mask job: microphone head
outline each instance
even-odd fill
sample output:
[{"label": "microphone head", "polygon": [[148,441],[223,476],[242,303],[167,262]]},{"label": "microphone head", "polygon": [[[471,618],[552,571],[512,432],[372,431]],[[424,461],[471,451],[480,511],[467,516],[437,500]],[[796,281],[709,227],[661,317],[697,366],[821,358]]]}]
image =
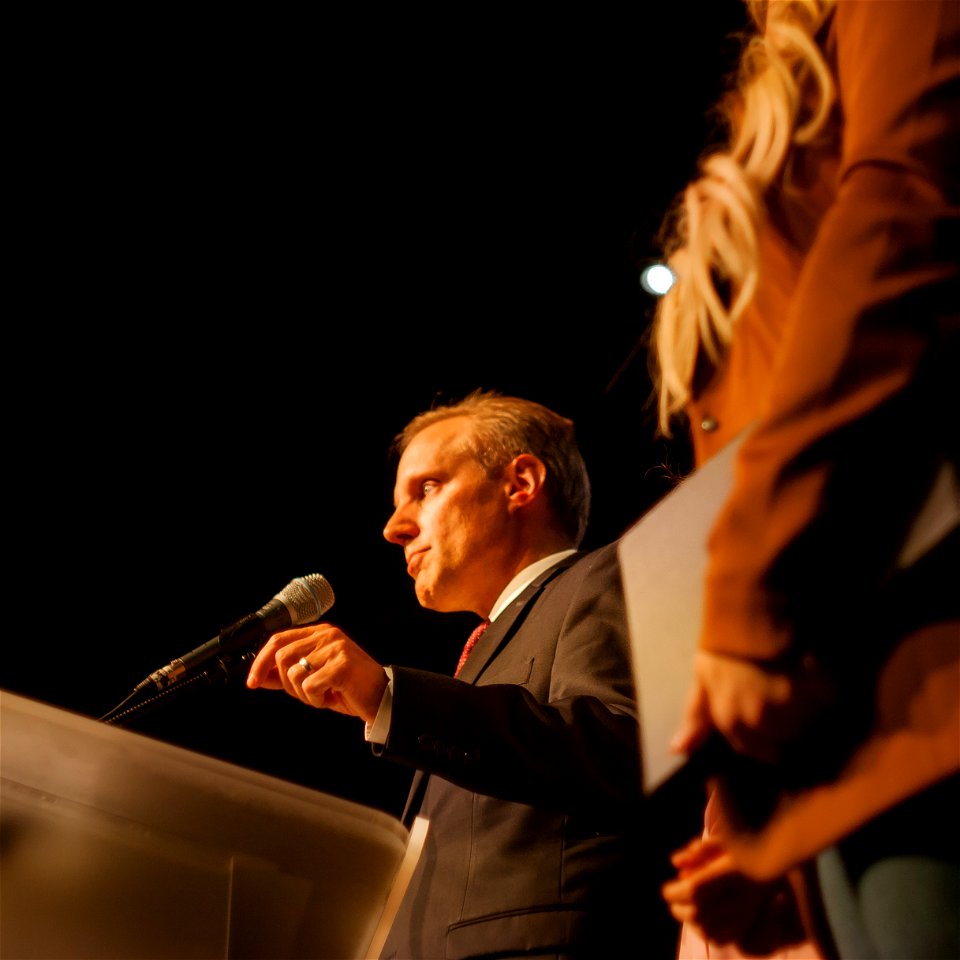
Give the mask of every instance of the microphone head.
[{"label": "microphone head", "polygon": [[289,612],[292,626],[311,623],[323,616],[334,604],[334,593],[328,581],[321,575],[315,573],[293,579],[275,598],[283,603]]}]

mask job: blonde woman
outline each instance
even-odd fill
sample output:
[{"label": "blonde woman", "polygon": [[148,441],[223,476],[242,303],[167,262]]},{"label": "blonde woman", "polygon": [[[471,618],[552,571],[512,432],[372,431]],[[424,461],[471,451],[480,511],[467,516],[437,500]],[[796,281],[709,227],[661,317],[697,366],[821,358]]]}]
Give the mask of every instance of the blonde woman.
[{"label": "blonde woman", "polygon": [[[728,878],[774,885],[807,876],[799,904],[816,949],[839,958],[960,956],[958,861],[960,738],[960,613],[958,528],[948,526],[957,502],[960,264],[960,4],[955,0],[747,0],[755,31],[745,44],[737,74],[719,108],[729,135],[724,146],[708,154],[664,227],[664,249],[678,281],[660,303],[652,332],[651,361],[661,430],[690,429],[697,466],[745,431],[731,490],[712,527],[701,635],[687,713],[672,746],[685,754],[719,734],[736,757],[713,780],[714,855],[729,857]],[[674,912],[710,940],[711,914],[693,868],[664,890]],[[750,930],[728,923],[722,934],[728,942],[750,941]],[[947,523],[926,524],[938,504]],[[784,921],[782,942],[797,939]]]}]

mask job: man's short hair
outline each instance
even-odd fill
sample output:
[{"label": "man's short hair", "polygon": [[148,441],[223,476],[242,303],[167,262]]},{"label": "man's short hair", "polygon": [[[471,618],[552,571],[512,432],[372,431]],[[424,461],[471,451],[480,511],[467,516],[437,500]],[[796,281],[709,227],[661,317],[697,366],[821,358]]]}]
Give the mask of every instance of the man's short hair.
[{"label": "man's short hair", "polygon": [[477,389],[460,400],[436,405],[414,417],[394,439],[391,449],[399,458],[417,433],[437,422],[454,417],[465,417],[471,421],[472,430],[463,437],[463,442],[488,474],[493,475],[521,453],[533,454],[545,464],[547,476],[545,487],[549,503],[558,522],[575,546],[579,546],[586,532],[591,502],[591,487],[586,467],[577,443],[573,421],[534,401],[501,394],[497,391]]}]

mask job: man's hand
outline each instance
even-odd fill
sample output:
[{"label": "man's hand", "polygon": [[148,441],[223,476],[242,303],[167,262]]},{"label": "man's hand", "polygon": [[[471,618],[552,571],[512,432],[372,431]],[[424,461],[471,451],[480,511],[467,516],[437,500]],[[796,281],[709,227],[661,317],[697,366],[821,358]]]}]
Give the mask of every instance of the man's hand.
[{"label": "man's hand", "polygon": [[[359,717],[369,723],[375,719],[387,682],[385,670],[338,628],[326,622],[288,630],[272,635],[257,655],[249,671],[246,683],[249,688],[280,689],[309,705]],[[309,671],[300,663],[303,658],[310,665]]]}]

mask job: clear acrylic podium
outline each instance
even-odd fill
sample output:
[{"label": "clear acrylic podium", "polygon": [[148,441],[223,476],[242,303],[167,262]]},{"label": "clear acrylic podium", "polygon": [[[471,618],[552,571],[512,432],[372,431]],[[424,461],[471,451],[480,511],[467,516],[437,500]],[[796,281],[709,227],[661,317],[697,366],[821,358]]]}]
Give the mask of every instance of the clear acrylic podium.
[{"label": "clear acrylic podium", "polygon": [[419,820],[411,832],[385,813],[233,765],[0,690],[0,959],[13,960],[84,958],[136,960],[140,958],[285,958],[363,958],[377,954],[419,853],[427,823]]}]

